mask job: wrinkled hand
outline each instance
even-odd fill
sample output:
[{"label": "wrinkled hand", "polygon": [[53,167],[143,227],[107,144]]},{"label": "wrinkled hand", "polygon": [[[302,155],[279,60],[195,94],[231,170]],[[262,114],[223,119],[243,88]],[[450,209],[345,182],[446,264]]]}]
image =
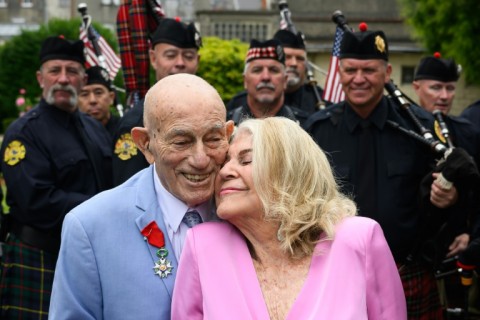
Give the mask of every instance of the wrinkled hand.
[{"label": "wrinkled hand", "polygon": [[446,256],[447,258],[455,256],[464,251],[467,247],[469,243],[470,238],[469,234],[465,233],[463,233],[455,238],[451,245],[448,247],[449,251]]},{"label": "wrinkled hand", "polygon": [[435,181],[439,173],[433,173],[433,178],[434,180],[431,186],[430,196],[430,200],[433,205],[439,208],[443,209],[451,206],[455,204],[458,199],[458,194],[457,189],[453,185],[451,189],[444,189]]}]

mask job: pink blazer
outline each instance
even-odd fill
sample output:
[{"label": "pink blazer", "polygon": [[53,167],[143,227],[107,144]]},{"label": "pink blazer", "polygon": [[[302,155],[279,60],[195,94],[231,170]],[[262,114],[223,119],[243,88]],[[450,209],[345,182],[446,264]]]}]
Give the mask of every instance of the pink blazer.
[{"label": "pink blazer", "polygon": [[[322,241],[316,247],[308,275],[303,287],[289,313],[287,318],[292,320],[315,319],[356,320],[367,319],[406,320],[406,304],[401,282],[396,266],[379,224],[368,218],[351,216],[337,226],[334,240]],[[178,320],[211,319],[255,319],[268,320],[269,316],[257,278],[253,263],[243,236],[234,226],[224,222],[212,222],[199,225],[189,231],[180,261],[172,300],[172,319]]]}]

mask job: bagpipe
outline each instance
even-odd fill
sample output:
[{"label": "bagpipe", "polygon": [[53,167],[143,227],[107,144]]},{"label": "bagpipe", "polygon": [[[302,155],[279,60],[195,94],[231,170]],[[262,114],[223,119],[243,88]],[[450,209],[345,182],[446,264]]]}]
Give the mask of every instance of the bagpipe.
[{"label": "bagpipe", "polygon": [[134,105],[143,98],[150,87],[150,62],[149,57],[150,39],[165,14],[158,0],[123,0],[118,10],[116,20],[117,33],[125,87],[127,98],[126,104],[130,107]]},{"label": "bagpipe", "polygon": [[[325,109],[325,102],[322,98],[317,86],[317,82],[314,77],[313,68],[313,64],[307,60],[306,63],[306,74],[308,83],[312,88],[315,96],[317,109]],[[286,29],[296,35],[299,35],[305,40],[303,33],[297,31],[297,30],[291,19],[291,13],[289,9],[288,4],[286,0],[279,0],[279,7],[281,19],[286,23]]]},{"label": "bagpipe", "polygon": [[120,101],[118,93],[120,89],[113,85],[113,81],[112,76],[111,69],[107,63],[107,61],[101,46],[98,41],[98,37],[95,30],[91,24],[92,20],[90,15],[87,14],[87,3],[80,3],[77,7],[78,12],[81,14],[82,20],[82,27],[85,31],[90,42],[97,59],[99,66],[105,69],[109,73],[112,83],[112,88],[111,88],[114,92],[114,103],[120,117],[123,117],[124,109],[122,104]]}]

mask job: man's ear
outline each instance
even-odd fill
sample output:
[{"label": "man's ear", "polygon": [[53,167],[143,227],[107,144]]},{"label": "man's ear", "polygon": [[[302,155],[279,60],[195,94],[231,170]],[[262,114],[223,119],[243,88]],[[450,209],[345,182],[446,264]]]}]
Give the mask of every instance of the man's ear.
[{"label": "man's ear", "polygon": [[226,129],[227,141],[230,141],[231,138],[233,133],[234,133],[235,126],[233,121],[231,120],[230,120],[226,122]]},{"label": "man's ear", "polygon": [[154,162],[154,156],[150,148],[150,138],[147,129],[142,127],[134,127],[131,131],[131,136],[137,147],[144,155],[146,159],[149,164],[153,164]]}]

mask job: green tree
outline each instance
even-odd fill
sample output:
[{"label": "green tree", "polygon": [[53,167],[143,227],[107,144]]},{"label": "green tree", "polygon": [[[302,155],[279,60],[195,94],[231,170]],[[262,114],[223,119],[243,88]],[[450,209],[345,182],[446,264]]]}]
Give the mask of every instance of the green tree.
[{"label": "green tree", "polygon": [[220,94],[225,104],[237,93],[243,90],[243,71],[245,58],[249,45],[236,39],[230,40],[225,40],[215,37],[206,37],[202,39],[203,45],[200,51],[201,55],[199,69],[197,74],[215,87]]},{"label": "green tree", "polygon": [[[19,111],[16,106],[15,101],[19,94],[19,89],[25,89],[28,98],[35,102],[37,102],[41,94],[41,90],[36,79],[35,74],[39,67],[39,55],[41,44],[46,37],[51,36],[62,35],[68,39],[78,39],[81,22],[80,18],[71,20],[53,19],[43,25],[38,30],[34,31],[22,30],[21,34],[13,37],[6,42],[0,49],[0,119],[2,119],[2,127],[0,131],[4,131],[9,122],[18,117]],[[99,32],[112,46],[115,50],[117,46],[114,36],[111,30],[94,23],[94,26]]]},{"label": "green tree", "polygon": [[466,78],[467,83],[476,84],[480,84],[480,50],[478,50],[478,43],[480,39],[480,19],[477,18],[480,11],[480,1],[476,0],[461,0],[449,1],[427,0],[398,0],[402,10],[402,14],[406,20],[414,29],[415,35],[428,50],[432,54],[437,51],[441,53],[443,57],[450,57],[455,59],[457,63],[461,64]]}]

